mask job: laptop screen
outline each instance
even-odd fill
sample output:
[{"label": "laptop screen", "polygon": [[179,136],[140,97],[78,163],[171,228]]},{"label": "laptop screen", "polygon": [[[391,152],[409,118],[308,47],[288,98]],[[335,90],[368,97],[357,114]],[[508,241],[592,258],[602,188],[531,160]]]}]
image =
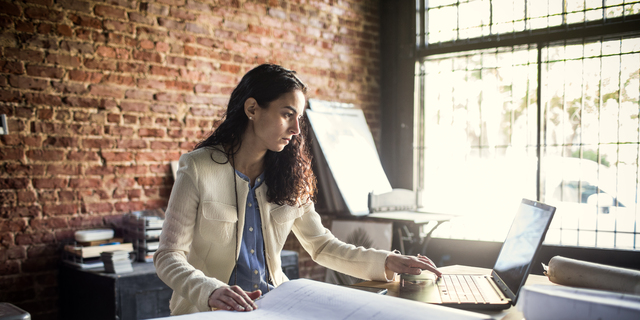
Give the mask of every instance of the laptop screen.
[{"label": "laptop screen", "polygon": [[507,296],[515,301],[515,297],[527,276],[534,258],[543,240],[556,208],[541,203],[525,199],[523,199],[520,205],[506,239],[502,247],[494,267],[494,271],[511,292],[507,292]]}]

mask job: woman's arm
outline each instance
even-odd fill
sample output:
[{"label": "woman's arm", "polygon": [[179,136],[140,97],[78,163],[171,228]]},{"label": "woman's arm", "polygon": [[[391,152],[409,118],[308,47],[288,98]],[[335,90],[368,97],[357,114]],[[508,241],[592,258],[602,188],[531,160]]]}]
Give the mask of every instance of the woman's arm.
[{"label": "woman's arm", "polygon": [[210,310],[208,301],[211,294],[215,289],[226,286],[226,283],[214,278],[208,277],[201,271],[193,267],[187,260],[194,234],[199,202],[198,178],[197,168],[190,154],[181,155],[176,179],[174,183],[166,213],[158,249],[154,255],[154,262],[158,276],[162,280],[178,294],[186,299],[200,311],[206,311]]}]

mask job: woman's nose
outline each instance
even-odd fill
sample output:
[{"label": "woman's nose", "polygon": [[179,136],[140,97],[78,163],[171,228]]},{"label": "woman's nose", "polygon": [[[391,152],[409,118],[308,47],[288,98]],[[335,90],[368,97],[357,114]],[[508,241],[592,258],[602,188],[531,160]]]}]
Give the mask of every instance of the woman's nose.
[{"label": "woman's nose", "polygon": [[300,120],[296,118],[290,130],[291,134],[296,135],[298,135],[300,132],[300,124],[299,122]]}]

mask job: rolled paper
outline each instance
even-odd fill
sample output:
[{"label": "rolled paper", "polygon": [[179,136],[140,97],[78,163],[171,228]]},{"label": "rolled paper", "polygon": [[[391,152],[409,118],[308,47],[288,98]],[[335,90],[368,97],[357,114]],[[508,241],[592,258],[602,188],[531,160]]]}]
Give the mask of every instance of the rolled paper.
[{"label": "rolled paper", "polygon": [[560,256],[554,256],[549,262],[547,274],[551,282],[562,285],[603,290],[625,293],[640,294],[640,271],[573,259]]}]

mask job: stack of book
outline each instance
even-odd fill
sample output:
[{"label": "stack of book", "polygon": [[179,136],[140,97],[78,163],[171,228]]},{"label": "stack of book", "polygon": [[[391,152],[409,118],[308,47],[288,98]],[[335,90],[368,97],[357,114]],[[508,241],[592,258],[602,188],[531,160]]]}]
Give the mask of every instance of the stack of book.
[{"label": "stack of book", "polygon": [[116,274],[132,272],[133,270],[131,261],[129,257],[129,251],[119,250],[118,251],[102,252],[100,255],[102,261],[104,265],[105,272],[110,273],[116,273]]}]

